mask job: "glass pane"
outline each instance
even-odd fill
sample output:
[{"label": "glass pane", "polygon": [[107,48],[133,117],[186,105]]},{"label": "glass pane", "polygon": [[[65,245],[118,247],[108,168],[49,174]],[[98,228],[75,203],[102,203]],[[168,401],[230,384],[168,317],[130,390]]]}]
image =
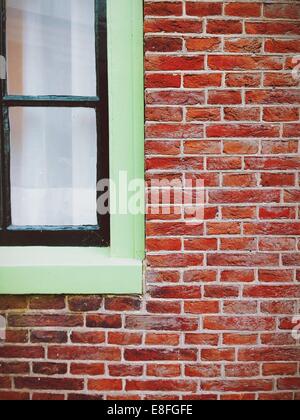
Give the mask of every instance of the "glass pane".
[{"label": "glass pane", "polygon": [[56,95],[79,96],[96,96],[95,39],[95,11],[94,0],[7,0],[7,50],[8,72],[8,93],[12,95]]},{"label": "glass pane", "polygon": [[12,200],[12,224],[18,226],[64,226],[97,225],[96,194],[97,170],[97,148],[96,115],[95,110],[80,108],[11,108],[9,112],[11,133],[11,178]]}]

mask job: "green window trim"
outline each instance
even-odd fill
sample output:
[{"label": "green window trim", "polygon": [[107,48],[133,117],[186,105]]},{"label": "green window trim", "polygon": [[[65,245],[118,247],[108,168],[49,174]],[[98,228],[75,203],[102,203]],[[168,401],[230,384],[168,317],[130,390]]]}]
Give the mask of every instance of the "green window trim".
[{"label": "green window trim", "polygon": [[[145,234],[144,227],[144,215],[119,215],[111,214],[111,244],[109,248],[12,247],[0,247],[0,294],[141,294],[143,290],[143,267]],[[110,146],[110,178],[118,187],[119,171],[127,171],[128,180],[144,179],[144,84],[143,79],[144,69],[143,32],[143,0],[107,0],[108,16],[108,52],[109,74]]]}]

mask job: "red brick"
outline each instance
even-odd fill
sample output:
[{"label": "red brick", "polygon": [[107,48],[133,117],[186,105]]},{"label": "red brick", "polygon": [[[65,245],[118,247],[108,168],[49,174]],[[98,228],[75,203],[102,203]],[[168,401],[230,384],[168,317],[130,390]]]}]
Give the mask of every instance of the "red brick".
[{"label": "red brick", "polygon": [[220,121],[221,119],[221,112],[220,108],[188,108],[186,118],[187,116],[187,121],[191,122],[192,121],[204,121],[202,122],[211,121]]},{"label": "red brick", "polygon": [[181,108],[180,107],[174,108],[176,107],[147,107],[146,110],[146,117],[147,121],[168,121],[168,122],[172,121],[181,122],[183,119],[183,112]]},{"label": "red brick", "polygon": [[[190,88],[194,89],[195,88],[216,87],[220,87],[222,82],[222,75],[220,74],[204,73],[206,74],[185,75],[184,78],[184,87],[186,88]],[[238,92],[235,92],[236,96],[239,97]]]},{"label": "red brick", "polygon": [[277,375],[281,376],[286,375],[295,375],[297,372],[297,364],[293,363],[265,363],[263,366],[263,374],[266,376],[273,376]]},{"label": "red brick", "polygon": [[241,21],[239,20],[224,20],[218,19],[214,20],[212,19],[208,19],[207,24],[207,33],[212,34],[242,34],[243,30],[243,26]]},{"label": "red brick", "polygon": [[246,33],[253,35],[286,35],[287,33],[290,35],[300,35],[300,30],[299,26],[297,22],[279,21],[273,22],[263,21],[258,22],[246,22]]},{"label": "red brick", "polygon": [[71,345],[73,346],[53,346],[49,347],[48,352],[48,358],[51,360],[71,360],[78,361],[76,360],[107,361],[119,361],[121,358],[121,352],[119,348],[115,347],[105,347],[77,346]]},{"label": "red brick", "polygon": [[184,309],[185,313],[194,314],[215,314],[219,312],[219,303],[216,301],[195,301],[191,302],[185,302],[184,307]]},{"label": "red brick", "polygon": [[218,37],[208,37],[204,38],[187,38],[186,41],[186,47],[189,52],[212,52],[219,51],[221,47],[221,39]]},{"label": "red brick", "polygon": [[201,351],[201,360],[206,361],[214,362],[219,361],[228,361],[233,362],[235,359],[235,353],[234,349],[205,349]]},{"label": "red brick", "polygon": [[192,19],[188,19],[174,18],[167,19],[151,18],[153,19],[146,18],[144,26],[144,30],[147,34],[152,32],[155,33],[163,32],[168,33],[193,33],[197,34],[201,33],[203,25],[201,21]]},{"label": "red brick", "polygon": [[199,71],[204,69],[204,56],[186,56],[170,55],[166,56],[156,55],[153,54],[146,57],[145,67],[147,71],[158,71],[195,70]]},{"label": "red brick", "polygon": [[152,105],[199,105],[204,104],[205,98],[203,92],[199,91],[173,91],[166,90],[162,91],[156,92],[151,92],[146,94],[146,103]]},{"label": "red brick", "polygon": [[71,375],[76,375],[99,376],[104,375],[105,370],[104,369],[104,364],[98,364],[94,363],[92,364],[78,363],[72,363],[70,369]]},{"label": "red brick", "polygon": [[122,389],[122,380],[118,379],[92,379],[88,381],[88,389],[92,391],[121,391]]},{"label": "red brick", "polygon": [[205,381],[202,382],[202,389],[206,391],[233,392],[247,392],[268,391],[272,391],[273,387],[273,380],[260,380],[256,379],[250,380],[242,379],[244,380],[239,380]]},{"label": "red brick", "polygon": [[225,9],[225,14],[229,16],[242,17],[250,18],[251,17],[260,17],[261,15],[261,4],[259,3],[250,3],[235,2],[233,3],[226,4]]},{"label": "red brick", "polygon": [[147,366],[147,375],[151,377],[157,377],[168,378],[177,377],[181,376],[181,367],[179,364],[173,365],[168,365],[152,364]]},{"label": "red brick", "polygon": [[183,11],[182,8],[182,3],[180,2],[171,2],[162,1],[158,2],[147,2],[145,3],[144,12],[145,15],[156,16],[181,16]]},{"label": "red brick", "polygon": [[197,330],[198,326],[198,319],[196,318],[171,317],[145,316],[143,315],[137,316],[131,315],[133,316],[127,316],[126,321],[126,328],[135,330],[139,330],[170,331],[193,331]]},{"label": "red brick", "polygon": [[248,316],[240,317],[229,317],[231,316],[224,317],[221,316],[217,317],[204,317],[204,328],[209,330],[213,330],[236,331],[256,331],[275,330],[276,325],[276,321],[272,318],[268,317]]},{"label": "red brick", "polygon": [[197,364],[193,365],[186,365],[185,370],[185,376],[189,377],[204,378],[212,378],[221,376],[221,366],[212,364],[211,365],[205,364]]},{"label": "red brick", "polygon": [[268,3],[270,4],[265,4],[264,9],[264,16],[270,19],[299,19],[300,17],[300,8],[298,4],[272,4]]},{"label": "red brick", "polygon": [[186,5],[186,11],[187,15],[193,16],[204,17],[217,15],[221,15],[222,13],[222,4],[220,3],[208,2],[187,2]]},{"label": "red brick", "polygon": [[45,378],[35,377],[37,378],[29,377],[15,377],[15,385],[17,389],[43,390],[74,390],[78,391],[83,390],[84,382],[82,379],[56,378]]},{"label": "red brick", "polygon": [[248,53],[257,54],[261,52],[263,43],[261,42],[263,41],[258,38],[235,38],[231,39],[225,40],[225,50],[226,52],[235,53]]},{"label": "red brick", "polygon": [[76,312],[87,312],[96,311],[100,309],[102,302],[102,298],[97,296],[73,296],[68,298],[68,304],[71,311]]},{"label": "red brick", "polygon": [[[176,74],[171,74],[156,73],[152,74],[146,74],[145,79],[145,84],[146,88],[179,88],[181,85],[181,76]],[[147,115],[147,120],[149,120],[149,118]]]},{"label": "red brick", "polygon": [[245,71],[254,70],[283,70],[283,61],[281,57],[261,56],[232,55],[212,55],[208,57],[208,63],[209,67],[213,70],[218,70],[222,71],[229,70],[247,70]]},{"label": "red brick", "polygon": [[51,296],[47,295],[49,296],[39,296],[31,297],[29,300],[29,307],[30,309],[41,310],[57,310],[64,309],[65,307],[65,298],[62,296]]},{"label": "red brick", "polygon": [[244,293],[244,297],[267,298],[300,298],[300,286],[245,286]]},{"label": "red brick", "polygon": [[164,349],[156,349],[150,348],[152,349],[125,349],[125,360],[130,361],[197,361],[197,350],[189,349],[168,350]]},{"label": "red brick", "polygon": [[73,331],[71,335],[71,339],[72,343],[87,344],[100,344],[104,342],[105,342],[105,334],[102,332],[77,332]]}]

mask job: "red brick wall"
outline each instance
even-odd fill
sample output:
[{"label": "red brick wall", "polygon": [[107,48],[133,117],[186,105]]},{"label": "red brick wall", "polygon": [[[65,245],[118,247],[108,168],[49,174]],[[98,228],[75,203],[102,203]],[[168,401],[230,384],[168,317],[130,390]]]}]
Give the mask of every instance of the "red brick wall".
[{"label": "red brick wall", "polygon": [[8,316],[8,345],[0,347],[0,398],[85,398],[255,399],[300,399],[299,359],[300,347],[291,334],[300,296],[299,209],[299,112],[300,90],[291,73],[293,56],[300,54],[300,5],[298,1],[211,2],[175,0],[163,2],[150,0],[145,3],[147,115],[146,136],[147,178],[152,179],[154,174],[187,175],[205,180],[206,192],[205,222],[189,224],[180,216],[148,217],[147,227],[148,271],[145,297],[0,297],[0,311]]}]

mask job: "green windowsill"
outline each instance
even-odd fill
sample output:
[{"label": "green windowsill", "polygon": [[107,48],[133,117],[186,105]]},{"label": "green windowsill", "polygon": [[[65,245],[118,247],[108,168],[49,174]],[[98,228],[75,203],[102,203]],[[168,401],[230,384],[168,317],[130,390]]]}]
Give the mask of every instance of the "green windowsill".
[{"label": "green windowsill", "polygon": [[16,294],[20,295],[31,294],[141,294],[143,290],[143,262],[135,259],[111,258],[110,248],[79,248],[17,247],[13,248],[5,247],[0,249],[0,294]]}]

